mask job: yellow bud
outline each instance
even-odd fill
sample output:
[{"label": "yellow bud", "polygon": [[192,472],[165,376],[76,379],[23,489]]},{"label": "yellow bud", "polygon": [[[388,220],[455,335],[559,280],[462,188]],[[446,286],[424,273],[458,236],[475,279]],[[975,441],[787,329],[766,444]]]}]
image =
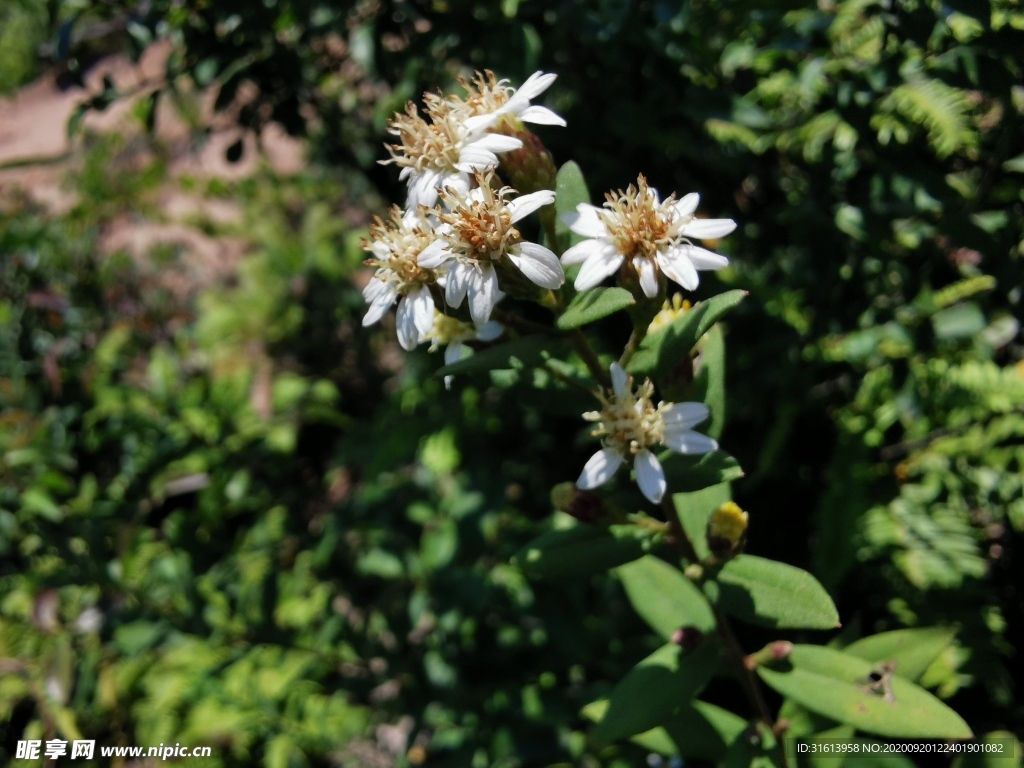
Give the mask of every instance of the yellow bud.
[{"label": "yellow bud", "polygon": [[748,514],[735,503],[731,501],[723,504],[715,510],[708,523],[707,532],[709,546],[715,554],[727,556],[738,550],[744,544],[748,522]]}]

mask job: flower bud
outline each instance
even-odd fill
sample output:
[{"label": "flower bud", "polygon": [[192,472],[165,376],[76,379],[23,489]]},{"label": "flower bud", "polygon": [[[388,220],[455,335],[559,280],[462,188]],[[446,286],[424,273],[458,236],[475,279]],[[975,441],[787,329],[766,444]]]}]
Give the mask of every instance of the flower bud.
[{"label": "flower bud", "polygon": [[682,647],[684,650],[692,650],[700,646],[704,639],[704,633],[696,627],[690,626],[685,626],[675,630],[671,637],[671,642]]},{"label": "flower bud", "polygon": [[770,643],[760,650],[744,658],[744,665],[749,669],[754,670],[759,666],[777,664],[787,660],[794,649],[793,643],[788,641],[775,641]]},{"label": "flower bud", "polygon": [[745,544],[748,519],[748,514],[735,503],[730,501],[717,508],[710,518],[707,528],[707,537],[709,547],[714,554],[722,558],[728,558],[737,553]]},{"label": "flower bud", "polygon": [[583,523],[590,525],[600,524],[607,516],[608,512],[603,501],[598,495],[588,491],[579,490],[572,482],[557,484],[551,491],[551,503],[555,509],[570,515]]},{"label": "flower bud", "polygon": [[510,121],[504,121],[498,129],[499,133],[521,140],[524,145],[519,149],[504,153],[501,158],[501,169],[507,176],[508,182],[522,194],[526,194],[542,190],[554,190],[556,181],[556,168],[551,154],[537,136],[520,124],[513,127]]}]

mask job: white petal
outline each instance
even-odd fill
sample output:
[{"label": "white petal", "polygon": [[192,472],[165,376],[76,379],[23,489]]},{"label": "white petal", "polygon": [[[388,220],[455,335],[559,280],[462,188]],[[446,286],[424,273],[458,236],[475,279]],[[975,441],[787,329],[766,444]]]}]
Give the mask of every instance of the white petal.
[{"label": "white petal", "polygon": [[685,255],[685,246],[681,246],[666,253],[658,252],[656,257],[658,265],[665,275],[688,290],[694,290],[698,287],[699,279],[695,267]]},{"label": "white petal", "polygon": [[[437,185],[438,188],[444,190],[452,190],[459,196],[464,198],[468,194],[470,187],[470,177],[467,172],[455,171],[442,175]],[[444,232],[451,228],[448,225],[444,225]],[[438,227],[439,231],[443,228]]]},{"label": "white petal", "polygon": [[633,264],[638,273],[641,287],[644,293],[647,298],[654,298],[658,292],[658,281],[657,274],[654,263],[648,258],[642,257],[638,257],[633,259]]},{"label": "white petal", "polygon": [[460,360],[469,349],[460,342],[451,342],[446,348],[444,354],[444,361],[446,365],[449,365]]},{"label": "white petal", "polygon": [[364,299],[367,303],[371,303],[383,292],[387,290],[390,286],[387,282],[374,276],[370,280],[363,289],[363,295]]},{"label": "white petal", "polygon": [[714,452],[719,448],[715,440],[703,434],[693,431],[666,427],[664,433],[662,442],[668,447],[682,454],[704,454]]},{"label": "white petal", "polygon": [[613,362],[610,367],[610,372],[613,386],[613,390],[616,396],[621,397],[627,394],[629,382],[629,375],[624,370],[618,362]]},{"label": "white petal", "polygon": [[397,297],[397,292],[392,285],[386,285],[386,290],[377,294],[363,318],[362,323],[364,328],[379,321],[391,306]]},{"label": "white petal", "polygon": [[556,113],[544,106],[535,105],[528,107],[520,112],[518,116],[521,121],[545,125],[557,125],[563,127],[567,125],[566,121]]},{"label": "white petal", "polygon": [[400,299],[396,316],[396,328],[399,342],[403,349],[410,351],[419,343],[419,332],[416,323],[414,304],[407,295]]},{"label": "white petal", "polygon": [[516,92],[515,96],[524,97],[528,100],[532,99],[549,88],[558,76],[556,74],[537,71],[530,76],[520,87]]},{"label": "white petal", "polygon": [[508,255],[511,260],[530,281],[544,288],[555,289],[559,287],[564,283],[565,277],[556,255],[544,246],[529,242],[523,242],[509,250]]},{"label": "white petal", "polygon": [[421,267],[429,269],[434,269],[438,268],[452,256],[444,240],[439,239],[433,241],[422,250],[417,257],[417,264]]},{"label": "white petal", "polygon": [[729,261],[726,257],[698,246],[684,244],[680,247],[684,252],[687,259],[697,270],[715,270],[720,269],[728,265]]},{"label": "white petal", "polygon": [[429,334],[433,327],[434,321],[435,306],[430,290],[426,286],[422,285],[407,296],[406,302],[410,303],[416,328],[421,336]]},{"label": "white petal", "polygon": [[583,264],[575,281],[575,287],[578,291],[587,290],[598,285],[607,277],[613,274],[622,264],[624,258],[613,246],[591,255]]},{"label": "white petal", "polygon": [[674,204],[673,208],[677,218],[690,217],[697,208],[699,203],[699,194],[695,193],[689,193],[681,198],[679,201]]},{"label": "white petal", "polygon": [[496,273],[492,265],[486,264],[478,271],[474,270],[471,274],[469,290],[470,313],[474,322],[482,323],[488,321],[491,313],[499,298],[498,282]]},{"label": "white petal", "polygon": [[485,170],[493,168],[498,165],[498,158],[493,152],[473,146],[469,146],[462,149],[459,156],[459,161],[455,166],[462,172],[470,173],[476,170]]},{"label": "white petal", "polygon": [[509,202],[507,206],[511,214],[511,223],[516,223],[531,213],[546,205],[554,203],[555,199],[555,192],[547,190],[542,190],[528,194],[523,195]]},{"label": "white petal", "polygon": [[433,207],[437,199],[437,188],[441,174],[434,171],[413,174],[410,178],[407,202],[407,207],[414,210],[419,204],[428,207]]},{"label": "white petal", "polygon": [[471,135],[484,131],[496,122],[500,115],[497,113],[489,113],[487,114],[474,116],[464,119],[462,124],[465,130]]},{"label": "white petal", "polygon": [[476,338],[481,341],[487,342],[492,341],[500,337],[504,331],[504,327],[499,323],[495,321],[488,321],[478,326],[476,332]]},{"label": "white petal", "polygon": [[474,272],[473,268],[462,264],[456,264],[448,273],[445,297],[448,304],[453,307],[459,307],[464,299],[466,295],[469,285],[469,281]]},{"label": "white petal", "polygon": [[662,405],[659,410],[667,429],[688,429],[705,421],[710,416],[710,409],[705,404],[696,402],[683,402]]},{"label": "white petal", "polygon": [[694,219],[680,229],[680,234],[689,237],[700,239],[711,239],[726,236],[736,229],[736,222],[730,219]]},{"label": "white petal", "polygon": [[561,258],[561,263],[565,266],[572,266],[584,263],[588,259],[592,256],[598,256],[606,252],[615,253],[615,246],[603,240],[597,239],[587,239],[571,247],[564,252]]},{"label": "white petal", "polygon": [[591,205],[582,203],[577,206],[576,213],[563,214],[562,219],[569,227],[571,231],[584,237],[593,238],[607,237],[608,233],[607,227],[599,214],[601,209]]},{"label": "white petal", "polygon": [[654,504],[659,503],[664,495],[667,485],[663,470],[656,456],[645,449],[638,452],[635,457],[634,466],[637,482],[643,495]]},{"label": "white petal", "polygon": [[519,139],[501,134],[486,134],[481,137],[472,141],[463,151],[464,153],[468,149],[482,149],[494,153],[500,153],[519,149],[523,146],[523,142]]},{"label": "white petal", "polygon": [[623,459],[620,455],[611,449],[605,448],[596,453],[589,459],[576,483],[577,488],[584,490],[590,490],[606,483],[612,476],[622,463]]}]

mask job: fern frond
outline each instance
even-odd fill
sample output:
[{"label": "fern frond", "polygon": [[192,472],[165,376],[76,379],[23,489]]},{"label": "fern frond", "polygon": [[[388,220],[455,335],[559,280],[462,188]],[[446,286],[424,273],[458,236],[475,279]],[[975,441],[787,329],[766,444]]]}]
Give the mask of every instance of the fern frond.
[{"label": "fern frond", "polygon": [[893,123],[902,123],[927,130],[929,142],[940,159],[962,150],[973,150],[977,145],[977,134],[970,122],[970,105],[964,92],[933,79],[919,79],[898,86],[879,103],[877,113],[872,119],[872,126],[880,132],[880,139],[884,144],[883,134],[893,134],[901,144],[905,137],[893,129]]}]

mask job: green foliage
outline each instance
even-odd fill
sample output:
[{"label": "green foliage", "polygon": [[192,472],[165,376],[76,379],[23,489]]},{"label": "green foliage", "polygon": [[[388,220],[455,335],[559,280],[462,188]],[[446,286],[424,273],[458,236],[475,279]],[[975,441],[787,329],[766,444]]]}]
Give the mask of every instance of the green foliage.
[{"label": "green foliage", "polygon": [[713,602],[725,612],[741,620],[774,628],[834,629],[839,626],[839,615],[829,595],[815,578],[805,571],[786,564],[750,555],[740,555],[728,562],[705,587],[705,592]]},{"label": "green foliage", "polygon": [[[438,765],[641,764],[644,750],[734,765],[779,764],[778,740],[728,712],[742,706],[713,679],[708,702],[669,702],[652,729],[601,750],[588,742],[579,707],[607,698],[614,682],[652,649],[616,583],[599,572],[647,553],[668,559],[662,538],[619,538],[635,521],[550,531],[528,546],[548,508],[541,475],[572,480],[583,454],[577,403],[594,384],[581,357],[548,337],[524,336],[483,349],[440,375],[489,371],[448,396],[425,353],[401,362],[386,334],[357,334],[361,298],[347,278],[361,258],[341,195],[379,209],[374,190],[398,192],[376,162],[386,117],[403,102],[472,65],[519,78],[539,68],[560,73],[548,101],[570,124],[548,144],[563,165],[556,182],[556,212],[570,212],[594,190],[614,189],[643,171],[660,190],[703,191],[701,215],[732,215],[742,226],[727,246],[731,267],[703,278],[694,311],[640,343],[629,370],[658,373],[659,389],[712,407],[707,431],[728,449],[701,458],[673,456],[663,464],[698,562],[711,558],[704,533],[710,513],[733,494],[751,513],[750,551],[796,564],[809,605],[781,601],[772,573],[742,579],[731,612],[742,619],[833,627],[833,594],[848,637],[903,626],[915,635],[881,633],[850,644],[840,670],[799,645],[790,670],[762,668],[790,698],[781,713],[809,734],[878,729],[886,703],[857,684],[871,664],[898,661],[895,672],[946,698],[980,730],[1022,726],[1008,656],[1020,642],[1020,535],[1024,531],[1021,356],[1021,12],[1010,3],[838,2],[798,7],[744,3],[568,3],[555,14],[539,3],[221,3],[193,8],[163,0],[147,4],[125,29],[136,48],[160,30],[173,42],[165,93],[180,105],[193,83],[217,87],[216,106],[258,129],[271,119],[313,139],[313,157],[367,176],[229,186],[248,208],[241,234],[253,242],[233,289],[210,288],[195,307],[176,306],[153,269],[90,256],[101,227],[121,212],[154,215],[157,166],[117,165],[123,148],[98,144],[75,180],[83,203],[60,223],[26,211],[4,218],[0,232],[0,585],[3,651],[25,666],[0,678],[0,717],[13,731],[81,733],[121,744],[188,732],[223,744],[223,764],[358,762],[359,749],[337,756],[343,740],[412,713],[414,742]],[[593,335],[602,366],[619,355],[627,304],[561,321]],[[32,33],[0,21],[0,76],[23,78]],[[750,291],[721,324],[697,321],[721,286]],[[898,688],[897,705],[921,703],[920,720],[961,727],[918,688]],[[570,545],[577,538],[613,555],[588,564]],[[631,589],[635,601],[676,603],[678,594]],[[531,552],[556,578],[528,584]],[[611,496],[625,510],[640,498],[622,481]],[[755,555],[741,555],[717,571],[723,583]],[[740,623],[740,643],[776,640]],[[576,240],[556,217],[553,248]],[[742,599],[767,593],[769,609],[747,611]],[[57,591],[56,625],[37,617]],[[246,81],[256,84],[254,99],[231,106]],[[868,720],[847,717],[867,700]],[[81,619],[101,613],[100,633]]]},{"label": "green foliage", "polygon": [[678,570],[663,561],[648,555],[618,569],[618,574],[631,603],[638,613],[656,633],[666,640],[671,639],[674,633],[682,627],[694,628],[703,633],[713,632],[716,624],[710,607],[698,588]]},{"label": "green foliage", "polygon": [[29,81],[36,71],[36,48],[45,37],[47,18],[43,9],[26,0],[13,0],[0,8],[0,94],[11,94],[15,89]]},{"label": "green foliage", "polygon": [[885,690],[875,690],[870,677],[874,669],[871,663],[825,647],[797,645],[789,656],[786,670],[760,666],[757,673],[773,689],[814,711],[839,722],[848,723],[863,731],[896,738],[935,738],[966,739],[972,736],[970,728],[955,712],[925,690],[898,676],[887,679]]},{"label": "green foliage", "polygon": [[579,294],[572,300],[557,320],[557,327],[563,330],[570,330],[602,319],[636,303],[631,294],[623,288],[611,287],[609,288],[599,288]]}]

